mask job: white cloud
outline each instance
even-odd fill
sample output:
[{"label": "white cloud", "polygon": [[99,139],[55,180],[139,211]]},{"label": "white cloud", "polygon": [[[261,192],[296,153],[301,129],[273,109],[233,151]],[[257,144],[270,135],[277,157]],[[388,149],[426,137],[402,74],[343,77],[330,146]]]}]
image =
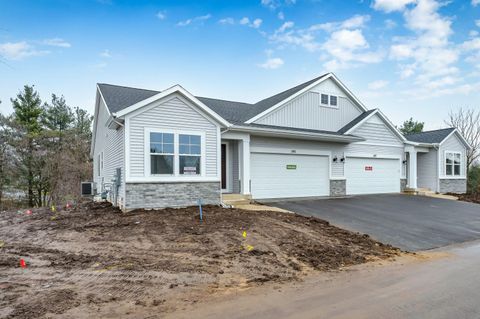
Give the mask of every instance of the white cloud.
[{"label": "white cloud", "polygon": [[250,19],[248,17],[244,17],[238,22],[242,25],[246,25],[250,23]]},{"label": "white cloud", "polygon": [[177,22],[177,26],[183,27],[184,26],[188,26],[194,24],[202,24],[206,21],[211,18],[211,14],[205,14],[207,15],[199,16],[189,19]]},{"label": "white cloud", "polygon": [[277,15],[278,19],[283,20],[285,19],[284,13],[283,12],[279,12]]},{"label": "white cloud", "polygon": [[294,22],[290,21],[288,21],[284,23],[283,24],[278,30],[278,32],[283,32],[288,29],[293,27],[294,26]]},{"label": "white cloud", "polygon": [[284,64],[284,61],[280,58],[268,58],[263,64],[259,64],[258,66],[265,69],[276,69],[280,67]]},{"label": "white cloud", "polygon": [[163,20],[166,19],[167,15],[166,17],[166,11],[164,10],[162,11],[158,11],[156,15],[156,16],[159,20]]},{"label": "white cloud", "polygon": [[459,58],[460,51],[450,41],[450,37],[453,33],[451,26],[451,19],[442,15],[438,12],[441,6],[447,4],[438,2],[435,0],[418,0],[412,8],[405,8],[403,15],[405,20],[405,27],[412,32],[412,36],[399,37],[394,39],[395,43],[390,46],[390,58],[402,62],[399,66],[401,78],[405,79],[410,77],[415,76],[415,85],[423,87],[427,87],[429,82],[436,82],[443,78],[457,74],[459,70],[455,65]]},{"label": "white cloud", "polygon": [[389,84],[389,82],[384,80],[378,80],[376,81],[371,82],[368,84],[368,88],[372,90],[377,90],[381,89],[385,87]]},{"label": "white cloud", "polygon": [[474,7],[480,4],[480,0],[472,0],[471,3],[473,7],[474,5]]},{"label": "white cloud", "polygon": [[479,35],[480,33],[476,30],[470,30],[469,32],[469,36],[471,37],[475,37]]},{"label": "white cloud", "polygon": [[476,20],[475,21],[475,25],[480,28],[480,19]]},{"label": "white cloud", "polygon": [[[304,29],[296,28],[292,21],[285,22],[269,37],[270,41],[279,45],[279,48],[294,47],[301,47],[310,52],[321,52],[320,60],[324,62],[324,67],[331,70],[371,63],[377,63],[383,60],[384,53],[380,52],[369,51],[370,46],[363,34],[362,30],[370,20],[370,16],[366,15],[356,15],[343,21],[321,23],[312,25]],[[321,32],[327,32],[328,35],[325,39]]]},{"label": "white cloud", "polygon": [[50,46],[61,47],[66,48],[70,48],[71,46],[71,44],[60,38],[52,38],[50,39],[46,39],[42,41],[42,44]]},{"label": "white cloud", "polygon": [[261,4],[266,7],[272,10],[274,10],[284,5],[290,6],[288,5],[294,5],[296,2],[296,0],[261,0]]},{"label": "white cloud", "polygon": [[221,19],[218,22],[223,25],[233,25],[235,22],[233,18],[229,17]]},{"label": "white cloud", "polygon": [[31,45],[24,41],[19,42],[14,43],[10,42],[0,44],[0,55],[6,59],[13,60],[21,60],[28,57],[37,56],[43,56],[51,52],[44,50],[37,50]]},{"label": "white cloud", "polygon": [[108,49],[104,49],[106,50],[103,50],[100,54],[101,57],[106,58],[111,58],[112,56],[109,50]]},{"label": "white cloud", "polygon": [[258,19],[256,19],[252,22],[251,27],[256,28],[254,29],[258,29],[261,25],[262,23],[262,19],[256,18]]},{"label": "white cloud", "polygon": [[[376,10],[383,11],[389,13],[395,11],[403,11],[406,7],[408,5],[416,2],[416,0],[374,0],[373,4],[372,2],[372,7]],[[474,0],[477,1],[479,0]]]}]

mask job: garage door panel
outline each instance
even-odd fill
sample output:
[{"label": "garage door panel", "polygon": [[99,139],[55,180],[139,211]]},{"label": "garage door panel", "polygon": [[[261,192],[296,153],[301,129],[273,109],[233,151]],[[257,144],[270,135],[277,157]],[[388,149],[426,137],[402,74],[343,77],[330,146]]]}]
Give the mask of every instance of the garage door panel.
[{"label": "garage door panel", "polygon": [[[251,153],[251,162],[252,198],[277,198],[319,196],[329,196],[329,164],[328,157],[324,156],[294,155],[284,154]],[[287,165],[294,165],[295,169],[287,169]]]},{"label": "garage door panel", "polygon": [[364,158],[348,157],[346,161],[346,180],[347,194],[353,195],[358,194],[369,194],[392,193],[400,192],[400,163],[399,159]]}]

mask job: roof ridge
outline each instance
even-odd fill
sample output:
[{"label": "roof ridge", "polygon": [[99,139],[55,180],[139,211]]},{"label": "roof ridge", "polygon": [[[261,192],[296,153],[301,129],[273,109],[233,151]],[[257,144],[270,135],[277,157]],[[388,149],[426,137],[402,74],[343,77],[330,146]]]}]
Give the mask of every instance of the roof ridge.
[{"label": "roof ridge", "polygon": [[221,99],[208,97],[200,96],[194,96],[197,98],[202,98],[206,99],[215,100],[221,101],[228,102],[238,103],[245,104],[253,106],[254,104],[249,103],[245,102],[236,101],[230,100]]},{"label": "roof ridge", "polygon": [[162,91],[146,89],[135,87],[122,85],[118,85],[106,83],[97,83],[97,85],[104,85],[117,87],[131,89],[146,91],[153,92],[161,93]]},{"label": "roof ridge", "polygon": [[325,74],[301,83],[292,87],[270,96],[258,101],[252,105],[256,105],[264,101],[274,97],[285,93],[288,91],[298,89],[296,88],[306,85],[308,82],[309,84],[313,83],[323,77],[324,77],[330,73],[325,73]]}]

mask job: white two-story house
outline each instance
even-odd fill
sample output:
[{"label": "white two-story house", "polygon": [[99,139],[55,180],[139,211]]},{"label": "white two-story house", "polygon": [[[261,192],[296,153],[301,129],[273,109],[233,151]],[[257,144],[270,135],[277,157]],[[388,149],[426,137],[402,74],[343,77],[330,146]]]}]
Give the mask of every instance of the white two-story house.
[{"label": "white two-story house", "polygon": [[220,204],[224,193],[242,194],[257,199],[338,196],[400,192],[404,189],[428,188],[433,191],[463,193],[466,189],[466,155],[469,145],[454,127],[407,136],[403,136],[380,110],[367,108],[334,74],[329,73],[252,104],[195,96],[178,84],[161,92],[99,83],[97,89],[91,156],[94,160],[94,179],[98,192],[108,192],[107,197],[122,209],[175,207],[194,205],[200,200],[205,204]]}]

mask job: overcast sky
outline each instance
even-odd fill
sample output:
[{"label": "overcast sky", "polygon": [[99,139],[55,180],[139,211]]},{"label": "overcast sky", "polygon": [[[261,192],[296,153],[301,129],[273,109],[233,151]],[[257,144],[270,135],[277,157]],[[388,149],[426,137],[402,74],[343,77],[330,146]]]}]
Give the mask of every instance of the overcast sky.
[{"label": "overcast sky", "polygon": [[79,106],[93,112],[95,85],[99,82],[161,90],[178,83],[196,95],[248,102],[255,102],[326,72],[333,72],[370,108],[380,108],[397,125],[411,116],[425,122],[428,129],[441,128],[449,110],[461,107],[480,108],[480,0],[448,1],[422,0],[354,0],[348,1],[304,0],[178,1],[63,0],[15,1],[0,0],[0,109],[4,114],[12,111],[11,100],[25,84],[34,84],[44,100],[49,100],[51,93],[63,94],[70,106]]}]

